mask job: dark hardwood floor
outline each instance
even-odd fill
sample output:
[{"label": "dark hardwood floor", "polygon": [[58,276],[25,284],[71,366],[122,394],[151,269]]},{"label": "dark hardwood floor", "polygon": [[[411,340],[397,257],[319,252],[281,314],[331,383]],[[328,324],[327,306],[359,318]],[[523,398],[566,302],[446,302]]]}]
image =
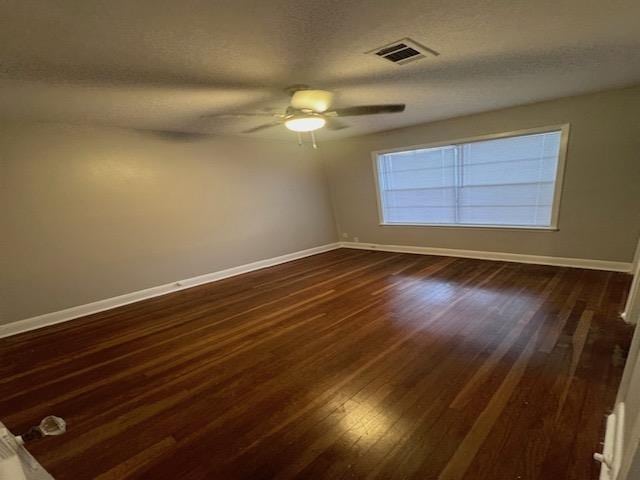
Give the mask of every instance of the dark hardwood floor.
[{"label": "dark hardwood floor", "polygon": [[68,434],[32,444],[31,451],[57,479],[361,479],[597,479],[599,467],[591,458],[604,434],[604,417],[613,404],[631,332],[618,318],[631,277],[619,273],[453,258],[340,249],[1,340],[0,418],[16,433],[50,413],[67,419]]}]

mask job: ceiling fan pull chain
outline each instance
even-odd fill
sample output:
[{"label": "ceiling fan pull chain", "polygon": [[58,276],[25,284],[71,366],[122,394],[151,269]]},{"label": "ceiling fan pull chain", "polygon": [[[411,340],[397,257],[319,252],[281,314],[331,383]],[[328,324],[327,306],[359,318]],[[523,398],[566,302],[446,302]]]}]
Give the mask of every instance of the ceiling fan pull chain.
[{"label": "ceiling fan pull chain", "polygon": [[300,132],[297,132],[298,146],[302,147],[303,143],[302,138],[302,136]]},{"label": "ceiling fan pull chain", "polygon": [[311,134],[312,144],[313,148],[316,149],[318,148],[315,137],[314,131],[311,131],[310,134]]}]

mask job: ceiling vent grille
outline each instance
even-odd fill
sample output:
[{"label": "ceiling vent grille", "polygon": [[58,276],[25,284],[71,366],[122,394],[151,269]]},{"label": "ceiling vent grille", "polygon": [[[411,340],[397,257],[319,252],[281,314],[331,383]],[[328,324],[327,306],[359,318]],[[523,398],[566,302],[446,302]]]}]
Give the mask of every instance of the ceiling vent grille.
[{"label": "ceiling vent grille", "polygon": [[437,52],[414,41],[408,38],[402,39],[366,52],[366,54],[371,54],[399,65],[403,65],[430,56],[438,56]]}]

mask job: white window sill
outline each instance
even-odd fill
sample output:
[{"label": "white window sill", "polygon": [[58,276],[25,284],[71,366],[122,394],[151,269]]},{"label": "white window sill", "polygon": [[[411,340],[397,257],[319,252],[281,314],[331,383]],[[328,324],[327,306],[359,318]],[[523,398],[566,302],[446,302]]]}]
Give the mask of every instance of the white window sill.
[{"label": "white window sill", "polygon": [[486,229],[493,230],[497,229],[504,230],[524,230],[535,231],[550,232],[559,231],[559,227],[553,226],[544,227],[538,226],[526,226],[504,225],[484,225],[462,224],[438,224],[416,223],[379,223],[380,226],[389,226],[393,227],[397,226],[402,227],[426,227],[449,228],[481,229]]}]

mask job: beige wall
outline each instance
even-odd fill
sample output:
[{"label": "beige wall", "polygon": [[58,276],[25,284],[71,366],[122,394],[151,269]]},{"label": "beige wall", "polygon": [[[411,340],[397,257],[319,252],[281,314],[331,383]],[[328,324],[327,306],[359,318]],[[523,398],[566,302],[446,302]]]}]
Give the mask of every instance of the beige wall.
[{"label": "beige wall", "polygon": [[3,247],[0,283],[3,318],[1,324],[41,314],[336,241],[336,234],[324,175],[318,161],[294,143],[234,139],[190,142],[166,140],[123,130],[61,126],[0,124],[0,192]]},{"label": "beige wall", "polygon": [[[320,154],[325,161],[338,226],[343,241],[359,237],[360,242],[460,249],[631,262],[640,229],[640,86],[585,96],[574,97],[474,115],[322,144]],[[379,226],[371,156],[372,151],[450,140],[570,122],[571,126],[558,232],[435,227]]]},{"label": "beige wall", "polygon": [[[171,141],[150,135],[115,129],[52,125],[0,124],[0,227],[2,246],[0,286],[1,324],[336,241],[336,222],[347,240],[396,245],[408,245],[631,262],[640,229],[640,120],[640,86],[496,111],[338,141],[322,142],[316,156],[293,143],[235,138],[200,141]],[[562,123],[572,124],[558,232],[434,227],[378,226],[371,151]]]}]

